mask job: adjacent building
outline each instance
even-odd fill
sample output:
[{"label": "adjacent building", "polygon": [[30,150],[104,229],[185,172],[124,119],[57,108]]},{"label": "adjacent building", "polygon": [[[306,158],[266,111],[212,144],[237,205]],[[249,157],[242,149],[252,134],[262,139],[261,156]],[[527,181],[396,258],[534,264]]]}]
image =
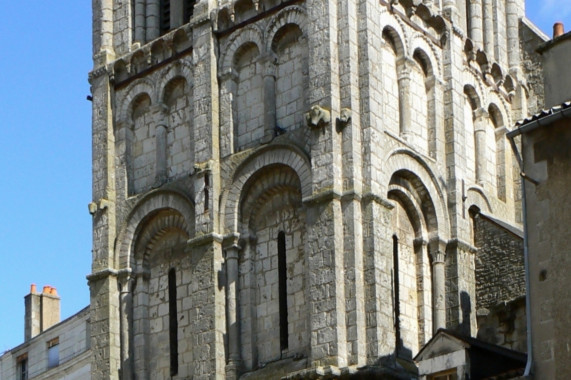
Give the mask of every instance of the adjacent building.
[{"label": "adjacent building", "polygon": [[60,299],[55,288],[46,285],[41,293],[37,291],[36,286],[32,284],[30,292],[25,298],[25,341],[20,345],[1,354],[0,359],[0,380],[26,380],[30,379],[45,380],[82,380],[90,377],[91,362],[89,312],[89,306],[61,322],[60,319]]},{"label": "adjacent building", "polygon": [[545,69],[546,109],[517,123],[517,128],[507,134],[520,161],[523,183],[523,191],[525,203],[525,219],[527,235],[527,244],[530,314],[529,332],[531,337],[530,358],[531,371],[536,379],[565,379],[571,377],[571,333],[571,297],[569,271],[571,267],[571,252],[567,241],[570,234],[571,216],[571,198],[568,191],[571,180],[571,84],[565,72],[571,57],[571,32],[563,33],[563,25],[556,24],[553,39],[540,47]]}]

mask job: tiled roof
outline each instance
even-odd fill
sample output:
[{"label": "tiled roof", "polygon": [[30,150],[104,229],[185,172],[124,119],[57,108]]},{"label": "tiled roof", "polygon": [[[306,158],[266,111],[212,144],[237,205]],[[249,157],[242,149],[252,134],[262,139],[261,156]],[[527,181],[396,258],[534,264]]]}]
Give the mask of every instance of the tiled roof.
[{"label": "tiled roof", "polygon": [[571,107],[571,101],[567,101],[557,106],[551,107],[553,108],[543,110],[531,116],[520,121],[516,122],[516,127],[520,127],[529,123],[557,113],[563,110]]}]

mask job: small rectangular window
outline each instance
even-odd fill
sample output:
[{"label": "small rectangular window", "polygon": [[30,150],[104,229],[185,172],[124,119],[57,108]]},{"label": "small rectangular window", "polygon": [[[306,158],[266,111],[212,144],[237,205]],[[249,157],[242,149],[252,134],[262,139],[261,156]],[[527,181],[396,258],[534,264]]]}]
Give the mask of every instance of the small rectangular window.
[{"label": "small rectangular window", "polygon": [[18,375],[17,379],[20,380],[28,380],[28,357],[27,352],[26,354],[20,355],[17,359],[17,375]]},{"label": "small rectangular window", "polygon": [[58,366],[59,364],[59,338],[55,338],[48,342],[48,368],[52,368]]}]

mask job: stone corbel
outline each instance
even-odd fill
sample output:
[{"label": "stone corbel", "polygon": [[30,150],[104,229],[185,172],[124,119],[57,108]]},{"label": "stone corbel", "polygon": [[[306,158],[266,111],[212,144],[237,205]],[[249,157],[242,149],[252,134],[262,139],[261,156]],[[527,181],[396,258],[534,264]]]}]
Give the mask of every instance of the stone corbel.
[{"label": "stone corbel", "polygon": [[340,132],[350,123],[352,116],[352,110],[348,108],[342,108],[339,116],[337,119],[337,131]]},{"label": "stone corbel", "polygon": [[112,204],[109,200],[102,198],[97,202],[92,202],[88,204],[88,208],[89,212],[93,217],[97,211],[101,211],[108,208]]},{"label": "stone corbel", "polygon": [[191,174],[198,174],[202,172],[210,171],[211,167],[211,161],[209,160],[207,161],[196,163],[193,165],[193,173]]},{"label": "stone corbel", "polygon": [[326,125],[330,123],[331,119],[330,111],[318,105],[315,105],[305,114],[306,120],[309,127],[312,128],[324,127]]}]

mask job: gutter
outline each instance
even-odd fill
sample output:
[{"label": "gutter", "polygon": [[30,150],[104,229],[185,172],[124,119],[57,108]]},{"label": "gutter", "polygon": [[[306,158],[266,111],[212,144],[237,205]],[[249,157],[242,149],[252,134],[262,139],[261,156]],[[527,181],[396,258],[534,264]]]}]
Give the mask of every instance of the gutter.
[{"label": "gutter", "polygon": [[[529,262],[528,239],[528,234],[525,181],[521,180],[522,194],[523,231],[524,262],[525,270],[526,296],[526,316],[527,338],[527,360],[523,378],[530,378],[533,362],[532,328],[531,318],[530,291],[530,275]],[[539,120],[532,123],[532,125],[526,124],[525,127],[529,127],[529,129],[519,128],[507,134],[510,141],[510,144],[518,162],[520,169],[522,178],[529,180],[537,186],[538,182],[527,177],[523,170],[523,162],[516,145],[514,138],[522,133],[522,130],[526,132],[541,126]]]},{"label": "gutter", "polygon": [[553,124],[555,122],[565,118],[571,118],[571,107],[566,107],[559,110],[543,117],[538,118],[528,122],[523,121],[521,125],[512,131],[507,133],[506,136],[510,139],[512,147],[520,165],[520,167],[523,171],[523,164],[513,141],[513,137],[514,138],[524,133],[528,133],[542,127]]}]

